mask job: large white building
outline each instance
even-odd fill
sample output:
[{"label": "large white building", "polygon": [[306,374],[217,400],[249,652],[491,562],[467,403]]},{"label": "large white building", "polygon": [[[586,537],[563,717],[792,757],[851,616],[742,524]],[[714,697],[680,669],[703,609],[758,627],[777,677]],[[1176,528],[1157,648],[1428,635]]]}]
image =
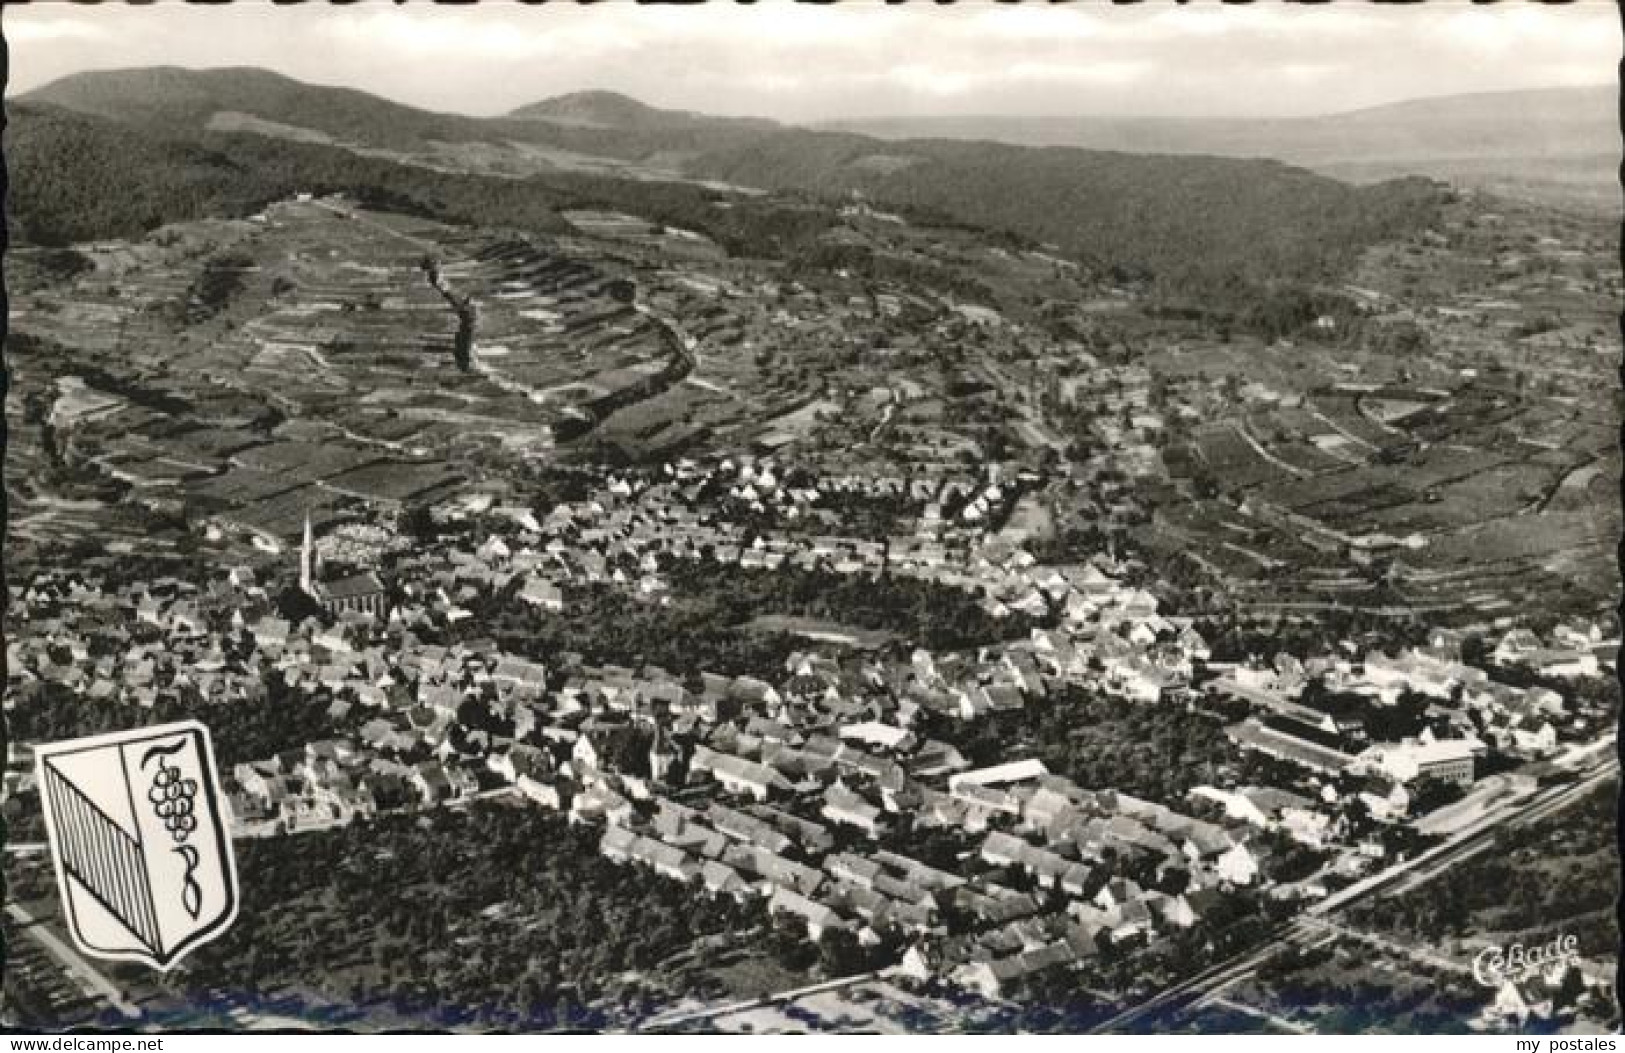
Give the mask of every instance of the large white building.
[{"label": "large white building", "polygon": [[1398,782],[1407,785],[1425,778],[1430,778],[1470,786],[1476,779],[1476,758],[1488,751],[1485,744],[1474,738],[1376,745],[1361,755]]}]

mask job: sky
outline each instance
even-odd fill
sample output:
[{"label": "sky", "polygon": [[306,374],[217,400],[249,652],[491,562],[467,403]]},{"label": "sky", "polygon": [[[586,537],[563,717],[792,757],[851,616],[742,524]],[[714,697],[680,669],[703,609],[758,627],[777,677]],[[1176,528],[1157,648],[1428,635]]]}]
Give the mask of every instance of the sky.
[{"label": "sky", "polygon": [[1417,7],[1380,6],[1353,0],[1312,7],[1267,2],[1243,8],[1199,0],[1182,7],[1156,0],[1124,7],[1090,3],[1008,5],[966,0],[951,7],[852,0],[831,8],[783,0],[687,7],[640,5],[629,0],[525,6],[500,2],[450,9],[421,2],[275,7],[252,0],[215,8],[163,0],[150,6],[6,5],[0,20],[11,50],[11,95],[79,70],[152,66],[259,66],[311,82],[354,87],[423,108],[484,116],[562,93],[591,89],[615,90],[664,108],[805,122],[844,117],[961,115],[1296,116],[1339,112],[1409,98],[1517,88],[1614,83],[1621,52],[1620,15],[1609,0],[1548,6],[1513,0],[1488,6],[1444,0]]}]

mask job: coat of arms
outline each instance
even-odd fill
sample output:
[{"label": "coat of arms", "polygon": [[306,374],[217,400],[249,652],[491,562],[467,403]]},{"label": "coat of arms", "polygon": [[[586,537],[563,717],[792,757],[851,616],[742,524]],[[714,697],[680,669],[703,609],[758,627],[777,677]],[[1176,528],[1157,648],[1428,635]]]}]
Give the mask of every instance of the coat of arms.
[{"label": "coat of arms", "polygon": [[226,930],[236,915],[238,895],[229,829],[221,805],[208,730],[194,720],[43,745],[36,749],[38,784],[67,924],[79,947],[93,956],[138,960],[165,971],[184,954]]}]

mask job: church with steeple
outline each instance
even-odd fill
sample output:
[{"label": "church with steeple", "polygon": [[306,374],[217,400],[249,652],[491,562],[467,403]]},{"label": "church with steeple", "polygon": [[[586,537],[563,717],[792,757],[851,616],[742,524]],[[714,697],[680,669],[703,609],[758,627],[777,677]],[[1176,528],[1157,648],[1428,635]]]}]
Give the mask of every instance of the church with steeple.
[{"label": "church with steeple", "polygon": [[656,721],[654,737],[649,752],[650,779],[657,786],[667,784],[671,779],[674,767],[679,758],[677,751],[666,735],[663,718]]},{"label": "church with steeple", "polygon": [[357,614],[381,618],[387,617],[389,608],[387,586],[375,571],[368,570],[331,581],[324,581],[320,556],[314,543],[312,523],[308,511],[305,517],[300,555],[300,590],[331,615]]}]

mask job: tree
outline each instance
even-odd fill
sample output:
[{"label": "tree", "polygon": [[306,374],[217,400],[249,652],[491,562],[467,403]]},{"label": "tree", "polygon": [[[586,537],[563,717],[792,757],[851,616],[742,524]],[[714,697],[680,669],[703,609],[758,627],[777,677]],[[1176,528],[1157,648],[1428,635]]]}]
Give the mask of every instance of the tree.
[{"label": "tree", "polygon": [[821,934],[817,943],[819,964],[822,971],[829,976],[846,976],[862,971],[867,964],[866,958],[856,936],[849,930],[842,928],[827,928]]},{"label": "tree", "polygon": [[320,604],[296,585],[291,585],[277,595],[276,602],[279,616],[296,624],[308,618],[326,620],[326,613]]},{"label": "tree", "polygon": [[430,544],[439,537],[438,527],[428,506],[423,504],[412,504],[402,511],[399,522],[399,529],[419,544]]},{"label": "tree", "polygon": [[1584,979],[1579,969],[1571,963],[1564,968],[1557,990],[1553,996],[1553,1009],[1560,1011],[1573,1006],[1585,992]]},{"label": "tree", "polygon": [[819,949],[809,942],[805,927],[798,917],[787,914],[775,915],[767,940],[767,946],[778,963],[784,968],[799,972],[808,968],[819,959]]},{"label": "tree", "polygon": [[1415,814],[1424,815],[1461,800],[1465,795],[1464,789],[1457,783],[1435,778],[1424,778],[1414,788],[1412,794],[1412,807]]}]

